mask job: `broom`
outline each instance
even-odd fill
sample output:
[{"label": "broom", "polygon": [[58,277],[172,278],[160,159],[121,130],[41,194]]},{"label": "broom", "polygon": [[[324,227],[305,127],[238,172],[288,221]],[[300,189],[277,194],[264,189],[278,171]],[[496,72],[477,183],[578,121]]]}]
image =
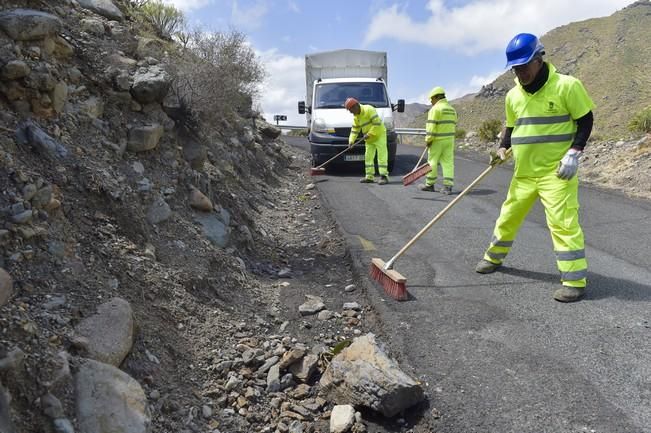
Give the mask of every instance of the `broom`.
[{"label": "broom", "polygon": [[419,167],[420,164],[424,156],[428,149],[428,147],[426,146],[413,170],[402,178],[403,186],[409,185],[418,179],[430,172],[432,169],[428,162]]},{"label": "broom", "polygon": [[361,138],[345,149],[323,163],[318,166],[310,168],[310,175],[312,176],[325,175],[326,171],[327,170],[323,167],[343,154],[351,149],[357,144],[361,143],[364,139],[364,137]]},{"label": "broom", "polygon": [[[397,300],[404,300],[408,299],[408,294],[406,288],[406,278],[398,272],[392,269],[394,262],[403,254],[452,207],[469,191],[475,186],[499,164],[501,160],[492,154],[490,165],[469,185],[443,209],[405,245],[386,263],[381,258],[372,258],[369,274],[371,278],[381,284],[388,295]],[[511,153],[510,147],[506,152],[507,159]]]}]

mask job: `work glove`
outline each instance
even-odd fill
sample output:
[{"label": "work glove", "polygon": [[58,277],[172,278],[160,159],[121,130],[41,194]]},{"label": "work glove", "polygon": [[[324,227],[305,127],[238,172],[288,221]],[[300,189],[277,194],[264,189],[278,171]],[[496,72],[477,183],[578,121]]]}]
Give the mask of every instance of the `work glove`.
[{"label": "work glove", "polygon": [[363,136],[364,141],[367,141],[373,138],[373,135],[372,135],[368,133]]},{"label": "work glove", "polygon": [[507,150],[506,148],[502,147],[501,147],[496,150],[491,150],[490,153],[490,160],[489,164],[491,165],[502,164],[507,158],[506,154]]},{"label": "work glove", "polygon": [[557,170],[557,176],[561,179],[568,180],[572,179],[576,175],[578,168],[579,163],[578,159],[581,153],[582,152],[576,149],[570,148],[560,162],[559,166]]}]

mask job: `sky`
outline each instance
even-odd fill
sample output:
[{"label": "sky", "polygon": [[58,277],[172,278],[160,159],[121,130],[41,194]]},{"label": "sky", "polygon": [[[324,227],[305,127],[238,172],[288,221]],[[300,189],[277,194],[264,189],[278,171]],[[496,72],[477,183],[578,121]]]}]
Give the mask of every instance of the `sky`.
[{"label": "sky", "polygon": [[512,0],[430,0],[426,1],[372,0],[163,0],[183,10],[191,26],[211,31],[225,31],[236,30],[244,33],[266,69],[266,79],[257,104],[266,119],[272,123],[274,114],[286,114],[288,125],[305,125],[305,116],[297,113],[297,101],[305,100],[304,55],[309,53],[348,48],[387,52],[389,96],[393,102],[403,98],[408,102],[428,103],[426,95],[433,86],[443,86],[449,100],[475,92],[505,71],[505,47],[513,36],[524,31],[541,36],[559,26],[595,17],[607,16],[633,2],[629,0],[556,0],[534,1]]}]

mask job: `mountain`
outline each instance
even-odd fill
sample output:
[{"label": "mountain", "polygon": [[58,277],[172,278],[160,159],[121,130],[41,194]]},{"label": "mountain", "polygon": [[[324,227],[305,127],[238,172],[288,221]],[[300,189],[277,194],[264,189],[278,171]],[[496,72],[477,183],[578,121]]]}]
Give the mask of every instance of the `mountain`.
[{"label": "mountain", "polygon": [[[651,104],[651,23],[651,1],[643,0],[632,4],[608,17],[596,18],[561,26],[543,35],[541,39],[546,48],[545,60],[554,64],[561,73],[569,74],[581,79],[596,105],[593,139],[617,138],[629,135],[627,126],[631,118],[638,112]],[[504,120],[504,98],[507,91],[514,86],[514,76],[509,70],[492,82],[483,87],[478,93],[464,96],[451,102],[459,113],[459,127],[467,131],[476,130],[484,121],[492,119]],[[409,123],[413,127],[422,127],[426,118],[422,114]]]},{"label": "mountain", "polygon": [[415,103],[405,104],[405,111],[402,113],[394,113],[395,122],[395,126],[399,128],[404,127],[409,127],[410,122],[416,117],[421,115],[429,110],[430,106],[425,104]]}]

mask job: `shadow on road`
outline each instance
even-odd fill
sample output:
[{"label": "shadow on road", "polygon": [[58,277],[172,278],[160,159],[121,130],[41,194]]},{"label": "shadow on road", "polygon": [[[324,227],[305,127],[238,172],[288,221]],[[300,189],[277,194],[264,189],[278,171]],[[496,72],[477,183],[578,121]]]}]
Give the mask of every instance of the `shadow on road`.
[{"label": "shadow on road", "polygon": [[[616,278],[590,272],[588,272],[588,285],[584,300],[595,300],[609,298],[613,297],[619,299],[633,301],[647,301],[651,300],[651,286],[623,279]],[[559,278],[557,274],[553,274],[517,269],[506,267],[502,267],[497,271],[510,275],[547,282],[558,282]]]}]

